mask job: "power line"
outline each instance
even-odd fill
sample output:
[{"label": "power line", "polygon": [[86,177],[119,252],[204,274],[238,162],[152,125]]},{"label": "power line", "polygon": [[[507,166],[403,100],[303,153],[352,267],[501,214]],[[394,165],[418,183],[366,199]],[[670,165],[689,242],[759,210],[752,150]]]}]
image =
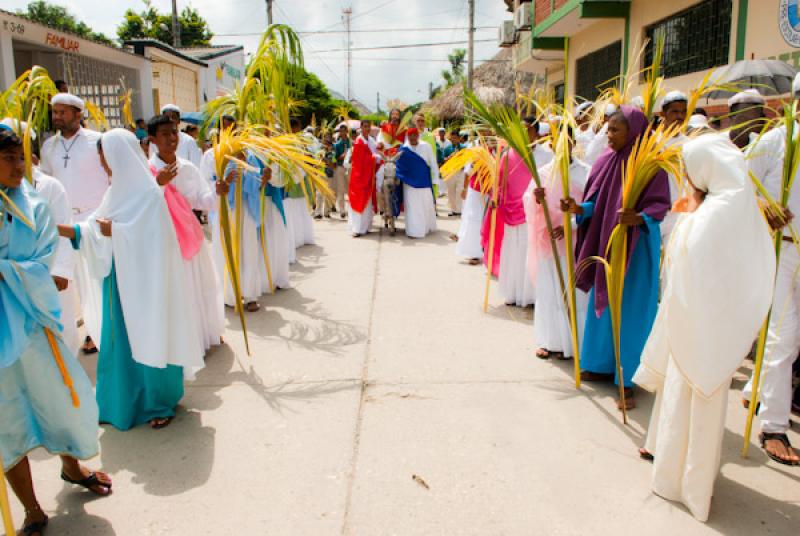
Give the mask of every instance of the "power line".
[{"label": "power line", "polygon": [[[433,43],[421,43],[397,45],[391,45],[371,47],[353,48],[349,50],[353,51],[368,51],[373,50],[396,49],[417,48],[441,46],[456,45],[469,43],[465,40],[458,41],[454,41]],[[497,39],[483,39],[479,40],[474,40],[475,43],[493,42],[497,43]],[[326,52],[344,52],[348,49],[327,49]]]},{"label": "power line", "polygon": [[[359,57],[353,59],[359,61],[395,61],[402,62],[425,63],[450,63],[450,60],[446,59],[433,59],[411,58],[389,57]],[[476,63],[506,63],[512,60],[507,59],[497,59],[491,58],[482,60],[476,59]],[[344,60],[347,59],[343,56],[336,57],[316,55],[315,57],[320,59],[337,60]]]}]

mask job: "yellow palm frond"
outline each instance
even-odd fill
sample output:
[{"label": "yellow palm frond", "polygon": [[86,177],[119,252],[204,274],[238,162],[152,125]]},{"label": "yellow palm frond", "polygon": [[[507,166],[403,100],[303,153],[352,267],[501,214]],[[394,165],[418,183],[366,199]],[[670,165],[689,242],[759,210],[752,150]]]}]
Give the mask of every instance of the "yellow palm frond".
[{"label": "yellow palm frond", "polygon": [[84,101],[84,105],[89,117],[89,121],[95,130],[104,131],[108,130],[109,126],[106,116],[100,108],[88,99]]},{"label": "yellow palm frond", "polygon": [[453,154],[445,163],[440,170],[443,180],[450,180],[468,165],[472,165],[472,171],[476,177],[476,181],[482,194],[486,194],[494,188],[497,181],[498,173],[498,164],[496,156],[489,149],[485,143],[480,143],[476,146],[464,148]]},{"label": "yellow palm frond", "polygon": [[133,116],[132,109],[132,89],[126,89],[120,97],[121,111],[123,120],[126,126],[133,128],[136,126]]}]

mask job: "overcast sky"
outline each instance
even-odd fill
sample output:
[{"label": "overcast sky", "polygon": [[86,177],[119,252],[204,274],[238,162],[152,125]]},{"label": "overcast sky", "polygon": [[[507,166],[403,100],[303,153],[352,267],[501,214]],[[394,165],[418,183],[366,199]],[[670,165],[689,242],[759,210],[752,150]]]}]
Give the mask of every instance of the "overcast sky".
[{"label": "overcast sky", "polygon": [[[275,22],[290,24],[297,32],[343,31],[342,8],[352,7],[353,49],[394,45],[462,41],[466,40],[468,23],[467,0],[274,0],[273,14]],[[353,95],[374,110],[378,91],[383,109],[388,99],[399,98],[410,104],[427,98],[428,82],[439,84],[441,79],[440,71],[447,66],[447,55],[456,47],[467,48],[465,43],[435,47],[353,51]],[[206,19],[215,35],[214,44],[242,44],[248,52],[257,46],[259,35],[266,26],[266,0],[178,0],[179,9],[191,4]],[[332,89],[344,94],[346,81],[345,38],[344,33],[301,33],[307,68],[316,74]],[[114,38],[124,11],[129,8],[140,10],[144,5],[140,0],[49,0],[64,6],[94,29]],[[501,0],[476,0],[476,42],[476,51],[476,61],[490,59],[498,50],[497,29],[503,20],[511,17]],[[25,8],[29,0],[3,0],[3,8],[12,11]],[[171,0],[153,0],[153,4],[161,11],[170,10]],[[387,31],[393,29],[407,30],[411,28],[439,28],[435,31]],[[367,33],[360,30],[384,30],[376,33]]]}]

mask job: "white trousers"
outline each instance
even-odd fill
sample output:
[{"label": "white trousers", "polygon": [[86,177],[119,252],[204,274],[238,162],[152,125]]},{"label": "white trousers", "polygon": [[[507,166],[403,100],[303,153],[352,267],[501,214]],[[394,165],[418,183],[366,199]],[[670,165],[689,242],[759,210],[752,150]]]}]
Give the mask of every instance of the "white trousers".
[{"label": "white trousers", "polygon": [[479,192],[471,188],[468,188],[465,202],[463,206],[461,221],[458,233],[458,241],[456,249],[456,255],[469,259],[481,259],[483,256],[483,250],[481,244],[481,230],[484,214],[484,196]]},{"label": "white trousers", "polygon": [[337,209],[340,215],[346,214],[347,207],[345,197],[349,189],[349,170],[343,166],[337,165],[334,172],[334,180],[336,195],[336,203]]},{"label": "white trousers", "polygon": [[528,244],[527,225],[524,223],[519,225],[505,225],[500,258],[499,275],[499,289],[505,303],[509,305],[513,304],[522,307],[533,304],[535,300],[535,294],[533,284],[530,279],[527,263]]},{"label": "white trousers", "polygon": [[728,383],[719,389],[711,398],[707,399],[695,393],[679,371],[671,356],[662,389],[658,391],[651,418],[646,448],[655,457],[653,469],[652,488],[657,495],[669,500],[682,502],[697,520],[704,522],[708,519],[715,480],[719,472],[728,393]]},{"label": "white trousers", "polygon": [[461,172],[446,181],[445,180],[449,211],[459,214],[462,212],[463,201],[461,198],[461,194],[463,190],[464,174]]},{"label": "white trousers", "polygon": [[[761,431],[769,433],[784,433],[789,429],[791,409],[793,365],[800,351],[800,290],[798,270],[800,266],[800,255],[793,244],[784,243],[777,273],[772,310],[761,380],[759,419],[761,423]],[[744,389],[745,398],[750,399],[752,392],[752,377]]]}]

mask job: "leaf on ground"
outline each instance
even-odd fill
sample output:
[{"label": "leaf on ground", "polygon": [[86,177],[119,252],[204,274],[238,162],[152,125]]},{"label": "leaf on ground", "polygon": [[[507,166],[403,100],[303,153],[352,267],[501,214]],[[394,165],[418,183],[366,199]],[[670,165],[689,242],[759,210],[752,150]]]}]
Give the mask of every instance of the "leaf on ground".
[{"label": "leaf on ground", "polygon": [[415,474],[413,475],[412,476],[412,480],[413,480],[421,486],[425,488],[426,490],[430,490],[430,487],[425,480],[421,477]]}]

